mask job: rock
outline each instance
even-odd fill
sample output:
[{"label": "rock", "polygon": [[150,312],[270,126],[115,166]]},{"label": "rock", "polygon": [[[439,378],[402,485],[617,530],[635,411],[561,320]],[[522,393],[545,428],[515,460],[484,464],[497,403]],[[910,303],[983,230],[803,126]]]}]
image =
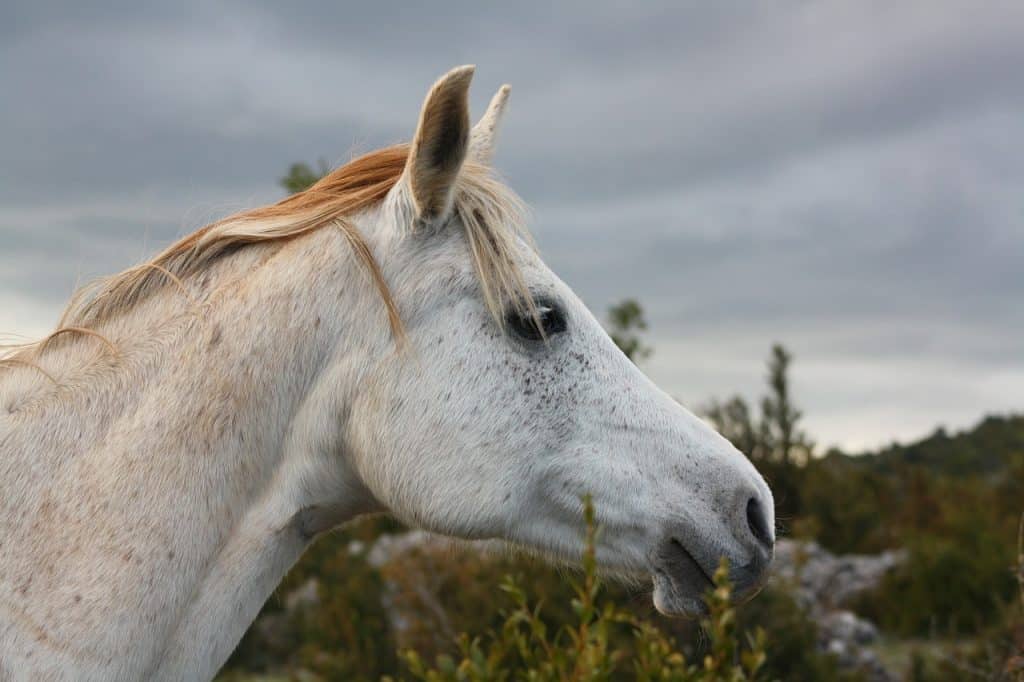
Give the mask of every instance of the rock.
[{"label": "rock", "polygon": [[397,534],[386,534],[377,539],[367,555],[367,560],[370,565],[379,569],[394,559],[415,550],[443,550],[451,547],[454,541],[450,539],[421,530],[415,530]]},{"label": "rock", "polygon": [[312,577],[297,588],[286,595],[284,599],[284,604],[286,613],[290,614],[300,609],[308,607],[314,607],[319,604],[319,581]]},{"label": "rock", "polygon": [[840,640],[846,642],[851,642],[861,646],[871,644],[877,641],[879,637],[878,630],[873,624],[849,611],[843,610],[839,610],[826,614],[818,623],[819,627],[826,637],[832,640]]},{"label": "rock", "polygon": [[507,553],[508,545],[498,540],[461,540],[443,536],[421,530],[413,530],[402,533],[383,535],[375,541],[367,555],[368,564],[379,569],[394,559],[413,551],[434,552],[450,552],[454,549],[467,549],[481,554],[500,555]]},{"label": "rock", "polygon": [[835,639],[828,642],[824,649],[835,657],[839,666],[847,670],[856,670],[866,677],[870,682],[895,682],[898,678],[888,671],[881,663],[876,654],[869,649],[859,648],[841,640]]},{"label": "rock", "polygon": [[792,586],[796,599],[807,611],[819,629],[819,648],[835,655],[841,668],[858,670],[866,674],[869,680],[883,682],[896,679],[881,663],[877,655],[867,646],[876,642],[880,636],[875,625],[841,606],[854,596],[875,587],[884,576],[899,565],[906,557],[906,551],[889,551],[876,555],[833,555],[814,542],[805,542],[784,539],[777,541],[775,561],[773,565],[773,580]]},{"label": "rock", "polygon": [[877,555],[833,555],[814,542],[782,539],[777,542],[773,572],[776,577],[794,586],[800,598],[810,605],[822,607],[837,607],[845,603],[852,597],[876,586],[883,576],[905,560],[906,554],[905,550],[890,550]]}]

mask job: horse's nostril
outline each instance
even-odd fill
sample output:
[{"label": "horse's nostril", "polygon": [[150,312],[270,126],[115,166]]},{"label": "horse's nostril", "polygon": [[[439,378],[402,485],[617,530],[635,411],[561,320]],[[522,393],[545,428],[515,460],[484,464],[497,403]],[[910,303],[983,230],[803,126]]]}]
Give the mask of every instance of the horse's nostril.
[{"label": "horse's nostril", "polygon": [[750,530],[755,539],[762,545],[770,550],[773,545],[772,535],[768,527],[764,511],[759,501],[755,498],[750,498],[747,503],[746,512],[747,523]]}]

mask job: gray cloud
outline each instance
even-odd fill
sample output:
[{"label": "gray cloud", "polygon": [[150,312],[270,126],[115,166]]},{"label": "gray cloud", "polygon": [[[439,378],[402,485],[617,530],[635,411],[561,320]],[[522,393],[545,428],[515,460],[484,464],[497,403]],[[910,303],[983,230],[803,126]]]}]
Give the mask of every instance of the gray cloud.
[{"label": "gray cloud", "polygon": [[940,421],[963,426],[988,409],[1019,409],[1024,402],[1024,276],[1024,194],[1024,84],[1024,7],[1017,3],[740,3],[589,3],[579,6],[521,3],[498,9],[467,2],[437,7],[384,2],[354,9],[335,2],[182,4],[154,7],[125,2],[71,3],[66,1],[8,3],[0,13],[0,272],[0,329],[36,334],[46,328],[77,281],[126,266],[169,240],[231,210],[279,197],[274,181],[294,159],[343,162],[351,153],[408,137],[425,87],[452,64],[479,64],[473,98],[477,112],[500,82],[512,82],[515,92],[497,163],[535,210],[538,238],[548,261],[596,310],[623,296],[636,296],[648,306],[658,351],[647,368],[666,388],[690,403],[737,390],[756,393],[768,343],[783,340],[797,351],[797,386],[819,438],[861,445],[916,435]]}]

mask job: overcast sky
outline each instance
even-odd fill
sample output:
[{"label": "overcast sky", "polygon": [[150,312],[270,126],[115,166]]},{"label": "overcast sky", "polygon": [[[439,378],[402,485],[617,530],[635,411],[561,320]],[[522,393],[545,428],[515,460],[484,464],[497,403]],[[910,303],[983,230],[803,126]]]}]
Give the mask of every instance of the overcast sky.
[{"label": "overcast sky", "polygon": [[77,281],[125,268],[176,237],[228,212],[281,197],[276,181],[293,160],[344,162],[354,153],[410,138],[424,93],[437,76],[456,64],[477,63],[472,102],[478,115],[501,82],[512,83],[513,93],[496,163],[533,209],[535,233],[547,262],[602,316],[609,302],[634,296],[648,309],[654,355],[643,368],[688,406],[736,392],[757,396],[770,343],[781,340],[795,353],[795,394],[819,443],[858,448],[924,435],[938,425],[965,428],[986,412],[1024,410],[1024,2],[1009,2],[588,2],[553,10],[550,2],[460,3],[227,2],[138,3],[137,1],[37,1],[0,6],[0,330],[32,336],[48,331]]}]

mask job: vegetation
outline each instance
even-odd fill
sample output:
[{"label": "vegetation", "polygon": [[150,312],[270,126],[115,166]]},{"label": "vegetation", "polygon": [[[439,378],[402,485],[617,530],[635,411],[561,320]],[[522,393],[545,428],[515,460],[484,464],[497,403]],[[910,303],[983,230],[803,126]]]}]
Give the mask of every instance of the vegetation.
[{"label": "vegetation", "polygon": [[[289,610],[276,598],[260,620],[275,626],[270,634],[253,627],[227,666],[223,680],[250,680],[254,673],[288,675],[285,679],[336,680],[413,679],[435,682],[450,680],[590,680],[617,679],[701,681],[783,680],[856,680],[856,675],[840,673],[833,658],[815,651],[816,629],[784,589],[769,589],[755,601],[738,608],[731,605],[726,566],[716,574],[716,590],[707,596],[711,614],[700,624],[654,615],[649,596],[619,585],[605,585],[597,578],[592,545],[597,528],[587,505],[588,541],[580,578],[565,578],[549,567],[525,557],[498,557],[440,546],[419,548],[375,568],[368,559],[365,544],[353,538],[353,533],[368,537],[377,531],[360,525],[322,540],[291,574],[280,592],[285,595],[299,593],[316,571],[319,599]],[[787,653],[785,659],[772,656],[767,646]],[[779,631],[767,636],[766,627]]]},{"label": "vegetation", "polygon": [[966,672],[981,679],[1003,679],[1004,664],[1024,652],[1021,606],[1013,597],[1020,588],[1011,567],[1024,565],[1013,553],[1016,526],[1024,507],[1024,416],[989,416],[971,430],[949,436],[942,428],[919,442],[851,456],[836,450],[815,458],[812,445],[799,427],[801,412],[792,406],[786,375],[792,356],[776,345],[769,362],[768,391],[762,402],[760,421],[754,424],[748,404],[740,397],[710,404],[706,411],[709,420],[758,466],[775,491],[778,515],[788,526],[788,534],[815,540],[838,553],[869,553],[891,548],[905,548],[909,555],[896,571],[887,575],[877,589],[858,598],[854,610],[881,626],[890,636],[965,641],[968,646],[919,659],[912,673],[919,679],[957,679]]},{"label": "vegetation", "polygon": [[309,188],[330,171],[330,166],[321,158],[316,169],[305,163],[300,162],[292,164],[289,168],[287,173],[279,181],[280,186],[290,194],[293,194]]},{"label": "vegetation", "polygon": [[588,499],[585,504],[587,543],[582,559],[583,575],[581,581],[573,582],[572,619],[552,631],[537,607],[531,607],[529,597],[516,581],[508,578],[501,587],[511,598],[515,608],[504,614],[500,629],[479,637],[460,634],[458,658],[440,654],[432,668],[412,649],[404,657],[412,678],[430,682],[451,682],[496,680],[548,681],[621,679],[624,674],[639,680],[660,680],[685,682],[742,681],[753,680],[765,662],[763,629],[744,641],[737,637],[735,613],[732,607],[727,565],[724,561],[715,574],[715,588],[706,598],[710,615],[703,621],[708,638],[707,652],[695,662],[689,662],[662,631],[609,601],[601,602],[601,582],[596,575],[594,510]]},{"label": "vegetation", "polygon": [[608,315],[609,325],[609,334],[612,339],[625,355],[635,362],[643,360],[652,355],[653,349],[642,340],[641,333],[647,330],[647,324],[643,310],[639,303],[633,299],[627,299],[610,307]]},{"label": "vegetation", "polygon": [[755,422],[751,411],[742,397],[735,396],[724,402],[712,401],[704,411],[710,421],[743,452],[756,462],[780,463],[784,467],[798,463],[806,463],[810,458],[814,446],[799,425],[803,413],[793,403],[790,389],[789,370],[793,356],[779,343],[772,346],[768,367],[767,378],[768,392],[760,400],[761,418]]}]

